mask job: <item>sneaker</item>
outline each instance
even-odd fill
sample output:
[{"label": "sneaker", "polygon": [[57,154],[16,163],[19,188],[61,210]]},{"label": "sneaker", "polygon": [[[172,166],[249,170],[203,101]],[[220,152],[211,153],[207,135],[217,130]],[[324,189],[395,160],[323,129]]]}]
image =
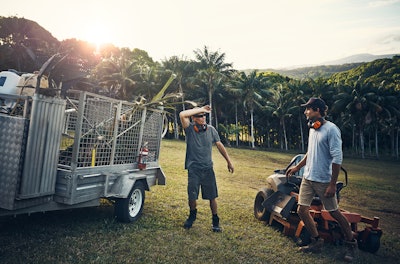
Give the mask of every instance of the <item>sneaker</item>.
[{"label": "sneaker", "polygon": [[345,241],[346,251],[345,249],[344,260],[347,262],[352,262],[355,257],[356,252],[358,248],[357,242],[354,238],[352,241]]},{"label": "sneaker", "polygon": [[321,238],[320,237],[317,241],[315,238],[311,238],[311,243],[308,245],[300,247],[299,250],[305,253],[311,252],[313,253],[317,253],[321,252],[322,247],[324,243],[324,240]]},{"label": "sneaker", "polygon": [[219,217],[216,215],[215,214],[212,218],[212,231],[215,232],[222,232],[222,230],[219,225]]},{"label": "sneaker", "polygon": [[188,219],[185,221],[184,226],[185,229],[189,229],[191,228],[193,224],[196,219],[197,213],[197,209],[193,210],[190,210],[190,213]]}]

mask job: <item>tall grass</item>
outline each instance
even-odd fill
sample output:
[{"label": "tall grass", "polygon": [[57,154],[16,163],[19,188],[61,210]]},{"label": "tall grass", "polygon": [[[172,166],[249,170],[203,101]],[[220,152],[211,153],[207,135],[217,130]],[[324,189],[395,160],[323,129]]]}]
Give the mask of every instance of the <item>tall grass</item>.
[{"label": "tall grass", "polygon": [[[292,238],[284,236],[276,229],[256,220],[253,215],[253,202],[258,189],[264,186],[266,177],[273,173],[274,169],[284,168],[291,159],[292,154],[227,148],[235,167],[234,175],[228,172],[225,161],[215,148],[213,151],[214,163],[219,189],[218,205],[223,233],[212,233],[211,228],[211,215],[208,202],[200,199],[198,203],[198,217],[192,229],[186,230],[181,227],[188,214],[186,187],[187,183],[187,173],[184,169],[185,143],[181,141],[163,140],[160,162],[167,177],[167,186],[154,186],[151,191],[146,193],[145,209],[142,218],[132,224],[122,224],[114,220],[113,207],[108,203],[103,203],[101,207],[52,212],[2,219],[0,235],[0,263],[340,263],[342,247],[328,244],[324,248],[321,254],[304,254],[299,252]],[[380,216],[383,233],[380,250],[375,254],[360,251],[356,263],[396,263],[400,258],[400,212],[398,186],[400,182],[398,178],[399,164],[387,162],[345,159],[344,166],[349,171],[349,186],[342,191],[341,207],[350,211],[359,212],[367,216]]]}]

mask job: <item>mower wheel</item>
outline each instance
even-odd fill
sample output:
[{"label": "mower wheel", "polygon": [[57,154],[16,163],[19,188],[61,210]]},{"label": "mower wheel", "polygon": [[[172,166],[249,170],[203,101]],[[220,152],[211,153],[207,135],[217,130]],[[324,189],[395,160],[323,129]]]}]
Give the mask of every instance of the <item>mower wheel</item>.
[{"label": "mower wheel", "polygon": [[256,196],[254,203],[254,215],[257,220],[262,221],[268,221],[270,217],[270,214],[262,204],[268,197],[274,193],[275,192],[271,189],[267,188],[264,188],[260,189]]},{"label": "mower wheel", "polygon": [[[380,247],[380,239],[382,234],[382,230],[364,230],[359,233],[358,238],[358,245],[359,249],[372,253],[375,253]],[[368,232],[367,238],[363,239],[364,235],[364,232]]]}]

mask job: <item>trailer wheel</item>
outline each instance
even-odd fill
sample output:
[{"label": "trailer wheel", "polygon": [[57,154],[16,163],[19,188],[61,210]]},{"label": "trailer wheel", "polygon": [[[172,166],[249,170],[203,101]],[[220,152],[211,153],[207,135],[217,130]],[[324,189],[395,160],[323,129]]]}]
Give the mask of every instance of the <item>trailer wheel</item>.
[{"label": "trailer wheel", "polygon": [[274,193],[275,192],[271,189],[267,188],[262,188],[257,194],[254,203],[254,215],[257,220],[262,221],[268,221],[270,217],[270,214],[262,204],[267,198],[268,197]]},{"label": "trailer wheel", "polygon": [[130,223],[135,221],[142,215],[145,198],[145,191],[143,183],[141,181],[137,181],[134,185],[127,198],[120,199],[116,200],[115,207],[115,215],[117,219],[122,222]]},{"label": "trailer wheel", "polygon": [[363,236],[364,232],[368,232],[367,230],[364,230],[359,233],[358,239],[358,243],[359,249],[372,253],[375,253],[380,247],[380,238],[382,234],[382,230],[370,230],[365,240],[363,240]]}]

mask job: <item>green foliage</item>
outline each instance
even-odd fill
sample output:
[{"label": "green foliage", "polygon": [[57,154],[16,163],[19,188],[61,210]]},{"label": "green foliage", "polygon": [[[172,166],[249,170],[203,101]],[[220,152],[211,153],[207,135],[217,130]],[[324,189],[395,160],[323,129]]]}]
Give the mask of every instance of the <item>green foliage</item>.
[{"label": "green foliage", "polygon": [[344,83],[355,82],[359,80],[366,84],[370,84],[375,87],[380,87],[384,81],[384,89],[391,90],[400,91],[400,56],[395,56],[391,59],[381,59],[366,63],[348,71],[337,73],[333,75],[330,79],[331,82],[336,83]]},{"label": "green foliage", "polygon": [[[289,78],[300,79],[305,79],[310,78],[314,79],[322,77],[323,78],[329,78],[333,74],[340,72],[347,71],[351,69],[355,68],[361,65],[363,63],[346,63],[348,64],[336,65],[325,65],[305,67],[300,67],[292,69],[261,69],[257,71],[262,72],[270,72],[277,73],[281,75]],[[250,71],[249,69],[245,72]]]},{"label": "green foliage", "polygon": [[24,18],[12,17],[4,17],[0,16],[0,70],[14,69],[18,71],[23,71],[32,72],[39,69],[42,64],[50,57],[48,54],[54,54],[59,46],[59,42],[50,33],[33,21]]}]

